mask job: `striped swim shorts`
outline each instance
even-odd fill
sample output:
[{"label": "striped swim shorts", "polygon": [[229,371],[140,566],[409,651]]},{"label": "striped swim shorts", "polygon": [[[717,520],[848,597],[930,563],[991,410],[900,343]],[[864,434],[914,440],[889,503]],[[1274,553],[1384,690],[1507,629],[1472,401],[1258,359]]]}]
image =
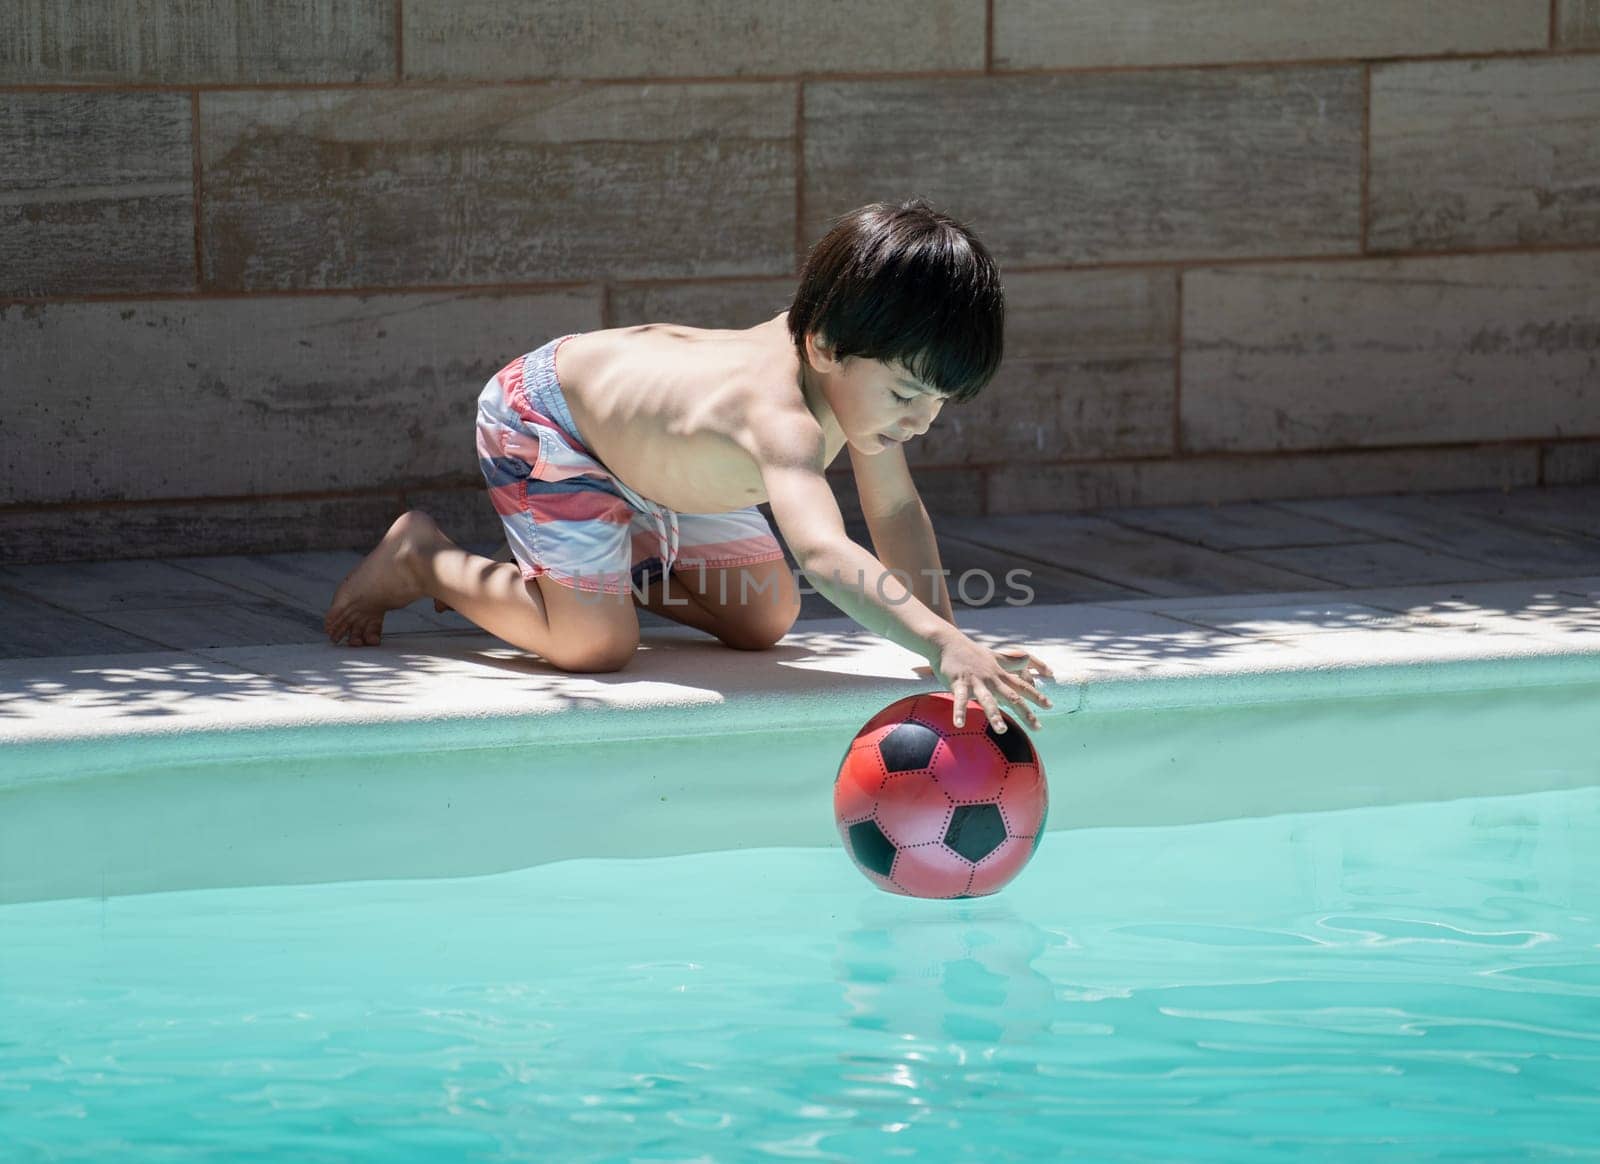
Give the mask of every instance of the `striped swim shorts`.
[{"label": "striped swim shorts", "polygon": [[556,354],[566,335],[511,362],[487,383],[479,397],[476,440],[480,466],[493,504],[503,523],[510,548],[526,580],[544,577],[577,590],[620,594],[654,572],[677,568],[724,569],[779,560],[784,553],[764,515],[754,506],[725,513],[683,515],[645,498],[615,478],[584,444],[568,409],[556,372]]}]

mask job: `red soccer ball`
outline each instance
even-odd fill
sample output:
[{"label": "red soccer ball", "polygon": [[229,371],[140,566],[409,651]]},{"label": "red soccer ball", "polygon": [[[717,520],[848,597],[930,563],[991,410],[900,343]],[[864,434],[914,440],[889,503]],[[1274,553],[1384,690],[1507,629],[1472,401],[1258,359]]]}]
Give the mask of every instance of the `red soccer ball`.
[{"label": "red soccer ball", "polygon": [[970,702],[963,728],[953,725],[954,698],[948,693],[930,693],[899,699],[874,716],[856,735],[840,766],[834,789],[835,819],[847,852],[870,881],[889,892],[925,898],[964,898],[993,894],[1015,877],[1032,856],[1044,831],[1049,799],[1043,767],[1028,737],[1009,715],[1006,733],[996,733],[979,704]]}]

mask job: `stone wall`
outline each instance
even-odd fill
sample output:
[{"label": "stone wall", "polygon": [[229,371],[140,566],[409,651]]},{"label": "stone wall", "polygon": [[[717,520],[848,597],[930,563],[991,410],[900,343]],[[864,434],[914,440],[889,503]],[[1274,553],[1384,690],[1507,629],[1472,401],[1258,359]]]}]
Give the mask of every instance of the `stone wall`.
[{"label": "stone wall", "polygon": [[7,561],[367,545],[402,506],[423,505],[467,538],[494,534],[473,461],[471,403],[483,381],[512,356],[563,332],[654,320],[745,327],[785,308],[804,250],[837,215],[867,201],[923,195],[973,224],[1003,265],[1011,309],[1006,366],[984,399],[948,412],[911,454],[931,510],[958,514],[1586,482],[1600,479],[1600,2],[1590,0],[647,0],[10,0],[0,11],[0,546]]}]

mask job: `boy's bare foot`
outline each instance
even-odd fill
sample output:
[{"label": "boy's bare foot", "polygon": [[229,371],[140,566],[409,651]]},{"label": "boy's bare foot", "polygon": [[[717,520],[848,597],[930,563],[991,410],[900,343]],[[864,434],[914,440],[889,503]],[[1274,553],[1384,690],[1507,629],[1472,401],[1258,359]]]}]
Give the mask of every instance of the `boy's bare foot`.
[{"label": "boy's bare foot", "polygon": [[398,518],[377,546],[339,585],[324,619],[324,627],[331,641],[337,643],[347,641],[350,646],[379,645],[385,612],[406,606],[422,597],[424,592],[414,573],[415,551],[422,542],[438,532],[431,518],[419,511],[410,511]]}]

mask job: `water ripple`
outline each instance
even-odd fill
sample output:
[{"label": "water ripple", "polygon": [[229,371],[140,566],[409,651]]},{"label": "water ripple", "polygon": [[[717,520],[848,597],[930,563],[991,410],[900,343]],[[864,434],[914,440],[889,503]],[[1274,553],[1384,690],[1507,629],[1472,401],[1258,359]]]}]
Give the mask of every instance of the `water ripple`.
[{"label": "water ripple", "polygon": [[10,1149],[33,1161],[232,1160],[247,1154],[320,1161],[746,1159],[1221,1161],[1600,1157],[1600,959],[1600,795],[1583,790],[1491,803],[1420,806],[1185,828],[1053,834],[1024,878],[988,902],[904,902],[873,893],[834,850],[760,850],[642,862],[583,860],[490,878],[223,891],[0,908],[0,1092]]}]

